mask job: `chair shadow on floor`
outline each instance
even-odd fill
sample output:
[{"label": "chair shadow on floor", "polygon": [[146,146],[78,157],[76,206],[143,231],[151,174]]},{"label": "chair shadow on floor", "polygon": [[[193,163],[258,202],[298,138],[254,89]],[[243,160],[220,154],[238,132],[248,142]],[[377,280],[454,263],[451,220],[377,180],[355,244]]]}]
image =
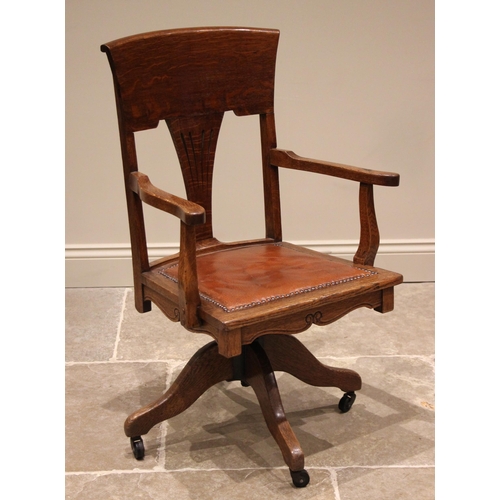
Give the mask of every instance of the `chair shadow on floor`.
[{"label": "chair shadow on floor", "polygon": [[[287,374],[277,374],[286,415],[308,457],[308,465],[312,467],[336,467],[411,464],[412,457],[433,454],[434,442],[431,435],[424,436],[434,424],[434,413],[424,404],[413,404],[372,385],[364,384],[354,407],[348,414],[341,414],[338,408],[339,391],[331,388],[310,387],[304,394],[303,384]],[[160,441],[148,442],[148,455],[159,457],[164,449],[165,462],[157,464],[168,470],[191,468],[228,470],[234,468],[279,468],[283,467],[280,451],[266,427],[258,402],[250,388],[242,387],[237,381],[215,385],[181,415],[159,424],[164,427]],[[110,401],[105,408],[117,412],[117,426],[121,427],[124,417],[130,410],[128,401],[141,400],[150,401],[152,391],[163,392],[158,380],[129,391]],[[135,461],[125,437],[122,444],[130,458],[132,468]],[[425,432],[416,432],[423,427]]]}]

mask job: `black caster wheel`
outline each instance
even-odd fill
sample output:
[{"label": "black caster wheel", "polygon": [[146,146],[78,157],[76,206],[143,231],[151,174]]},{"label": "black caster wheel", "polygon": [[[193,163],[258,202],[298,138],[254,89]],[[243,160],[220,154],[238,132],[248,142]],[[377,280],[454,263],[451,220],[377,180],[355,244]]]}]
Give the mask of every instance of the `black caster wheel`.
[{"label": "black caster wheel", "polygon": [[135,458],[138,460],[142,460],[144,458],[145,452],[144,444],[142,439],[139,435],[138,437],[134,437],[130,438],[131,447]]},{"label": "black caster wheel", "polygon": [[307,486],[310,480],[308,472],[306,470],[296,471],[291,471],[290,469],[290,474],[292,478],[293,483],[295,487],[300,488]]},{"label": "black caster wheel", "polygon": [[341,412],[344,413],[348,412],[351,408],[356,398],[356,394],[353,392],[346,392],[342,397],[339,402],[338,407]]}]

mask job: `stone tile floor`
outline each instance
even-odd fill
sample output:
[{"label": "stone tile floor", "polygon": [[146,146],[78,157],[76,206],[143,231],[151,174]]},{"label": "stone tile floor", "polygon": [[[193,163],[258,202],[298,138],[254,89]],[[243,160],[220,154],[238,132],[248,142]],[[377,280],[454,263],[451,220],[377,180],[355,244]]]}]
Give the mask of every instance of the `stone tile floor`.
[{"label": "stone tile floor", "polygon": [[434,499],[434,283],[401,284],[396,289],[395,311],[384,315],[365,309],[357,310],[326,328],[313,327],[298,337],[323,363],[355,369],[363,377],[363,386],[351,411],[341,415],[336,406],[342,394],[338,389],[309,387],[287,374],[278,373],[277,378],[287,416],[305,453],[311,483],[304,489],[294,488],[278,447],[268,432],[253,391],[235,382],[219,384],[208,391],[184,413],[153,428],[144,438],[146,453],[144,461],[135,460],[122,429],[126,416],[161,395],[194,352],[211,339],[207,336],[191,334],[168,320],[156,308],[144,316],[135,311],[130,288],[66,289],[66,499],[76,500],[167,499],[271,499],[290,498],[343,500]]}]

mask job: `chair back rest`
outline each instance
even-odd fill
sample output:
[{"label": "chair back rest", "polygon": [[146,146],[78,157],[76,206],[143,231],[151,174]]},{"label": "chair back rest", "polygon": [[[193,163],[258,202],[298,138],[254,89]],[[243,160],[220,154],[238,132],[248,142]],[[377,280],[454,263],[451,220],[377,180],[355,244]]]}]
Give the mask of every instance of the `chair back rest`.
[{"label": "chair back rest", "polygon": [[[206,211],[206,223],[197,230],[197,240],[212,238],[212,178],[216,144],[224,112],[231,110],[237,115],[259,114],[273,117],[274,101],[274,77],[279,31],[266,29],[212,27],[156,31],[124,38],[102,45],[101,50],[107,54],[113,75],[126,183],[131,172],[138,170],[133,132],[157,127],[160,120],[165,120],[170,131],[181,165],[187,198],[203,206]],[[272,131],[267,133],[272,139],[274,135]]]},{"label": "chair back rest", "polygon": [[232,110],[238,115],[254,114],[272,112],[273,108],[275,64],[279,32],[275,30],[238,28],[197,28],[192,29],[166,30],[131,36],[103,45],[102,50],[106,52],[110,61],[114,78],[118,104],[122,114],[121,119],[129,130],[137,131],[156,127],[161,119],[208,114]]}]

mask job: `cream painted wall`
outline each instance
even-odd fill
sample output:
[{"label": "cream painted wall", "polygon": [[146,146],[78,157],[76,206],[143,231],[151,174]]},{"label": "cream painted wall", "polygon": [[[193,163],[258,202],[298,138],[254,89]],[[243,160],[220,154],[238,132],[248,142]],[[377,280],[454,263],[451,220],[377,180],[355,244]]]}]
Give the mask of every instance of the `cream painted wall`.
[{"label": "cream painted wall", "polygon": [[[375,188],[376,204],[382,242],[376,265],[403,272],[407,281],[434,280],[434,2],[430,0],[136,0],[66,0],[66,286],[122,286],[130,284],[129,242],[116,115],[111,75],[105,55],[99,51],[100,44],[128,35],[152,30],[194,26],[225,25],[279,28],[281,32],[278,54],[275,101],[278,145],[304,156],[401,173],[401,185],[397,188]],[[216,156],[214,222],[217,237],[222,240],[261,237],[264,230],[257,117],[238,118],[228,113],[224,120]],[[339,255],[352,256],[358,236],[357,185],[345,181],[281,170],[284,238]],[[138,139],[139,156],[144,158],[143,167],[154,183],[167,190],[183,196],[182,181],[165,124],[149,134],[141,133]],[[147,221],[153,256],[174,251],[178,241],[178,224],[175,219],[147,210]],[[216,196],[225,193],[225,200]]]}]

